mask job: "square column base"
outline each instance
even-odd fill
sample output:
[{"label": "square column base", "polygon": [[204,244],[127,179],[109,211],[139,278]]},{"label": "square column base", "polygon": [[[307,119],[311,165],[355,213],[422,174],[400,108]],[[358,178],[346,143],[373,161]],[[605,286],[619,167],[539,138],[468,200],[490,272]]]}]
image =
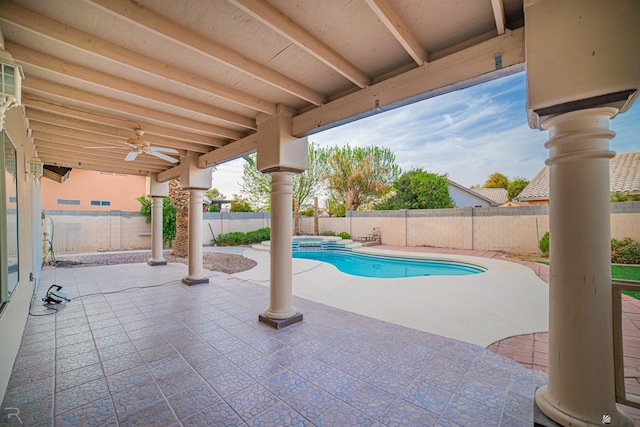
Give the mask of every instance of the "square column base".
[{"label": "square column base", "polygon": [[167,261],[149,261],[146,263],[150,266],[156,266],[167,265]]},{"label": "square column base", "polygon": [[268,325],[276,329],[281,329],[291,325],[299,322],[303,320],[303,313],[297,313],[293,316],[285,319],[273,319],[266,317],[264,313],[259,315],[259,321]]},{"label": "square column base", "polygon": [[186,277],[182,279],[182,283],[189,286],[207,283],[209,283],[209,279],[208,278],[196,279],[190,279]]}]

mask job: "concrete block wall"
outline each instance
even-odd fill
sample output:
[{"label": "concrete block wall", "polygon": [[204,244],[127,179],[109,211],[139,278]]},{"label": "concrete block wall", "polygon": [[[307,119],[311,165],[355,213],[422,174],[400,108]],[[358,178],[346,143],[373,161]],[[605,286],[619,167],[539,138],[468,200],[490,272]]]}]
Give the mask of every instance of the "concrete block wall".
[{"label": "concrete block wall", "polygon": [[[379,228],[383,244],[402,246],[419,246],[502,251],[527,254],[538,253],[538,241],[549,228],[548,206],[521,206],[505,208],[456,208],[452,209],[351,212],[344,218],[319,217],[319,231],[321,235],[328,231],[336,233],[346,231],[355,239],[370,236],[375,228]],[[47,211],[48,218],[44,222],[47,232],[51,233],[49,219],[54,221],[54,249],[56,253],[127,249],[149,249],[151,244],[150,233],[150,224],[146,224],[143,216],[136,212]],[[215,235],[237,231],[246,232],[270,226],[270,213],[204,213],[203,244],[210,244],[212,240],[211,229]],[[640,242],[640,202],[611,204],[611,236],[617,238],[630,237]],[[313,235],[313,217],[300,217],[301,234]]]}]

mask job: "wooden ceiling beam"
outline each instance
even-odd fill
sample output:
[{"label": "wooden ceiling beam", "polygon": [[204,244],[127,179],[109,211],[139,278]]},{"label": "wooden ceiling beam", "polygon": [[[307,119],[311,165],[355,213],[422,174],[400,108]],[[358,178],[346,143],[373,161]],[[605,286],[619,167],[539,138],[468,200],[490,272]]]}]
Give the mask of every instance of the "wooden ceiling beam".
[{"label": "wooden ceiling beam", "polygon": [[111,12],[124,17],[133,22],[150,29],[163,36],[179,43],[187,48],[198,52],[272,86],[311,103],[315,105],[322,105],[326,100],[323,95],[276,71],[226,46],[208,38],[187,27],[181,25],[139,4],[126,0],[90,0],[94,3]]},{"label": "wooden ceiling beam", "polygon": [[[67,128],[76,129],[99,134],[123,141],[135,137],[133,129],[122,129],[86,121],[66,116],[62,116],[44,111],[36,110],[29,107],[26,109],[30,122],[37,127],[39,122]],[[182,141],[165,138],[150,134],[145,133],[144,139],[148,141],[153,145],[166,146],[173,148],[202,153],[210,152],[210,149],[202,145],[187,143]]]},{"label": "wooden ceiling beam", "polygon": [[23,81],[23,90],[28,92],[33,91],[48,94],[102,108],[118,113],[122,113],[131,115],[142,118],[154,120],[171,124],[176,126],[198,130],[216,136],[236,140],[245,135],[241,132],[232,130],[215,125],[195,120],[123,101],[92,93],[91,92],[64,85],[32,76]]},{"label": "wooden ceiling beam", "polygon": [[[275,104],[252,95],[239,91],[221,83],[215,82],[198,75],[168,64],[140,53],[131,51],[125,48],[46,17],[34,11],[9,1],[0,1],[0,21],[5,21],[61,42],[86,51],[90,54],[96,54],[122,64],[177,82],[186,86],[195,88],[212,95],[260,112],[275,114]],[[135,3],[129,3],[134,7]]]},{"label": "wooden ceiling beam", "polygon": [[405,22],[393,5],[389,0],[365,0],[367,4],[380,20],[418,65],[421,66],[428,61],[428,57],[427,53],[410,30]]},{"label": "wooden ceiling beam", "polygon": [[362,89],[371,84],[371,79],[364,73],[300,25],[265,0],[229,0],[229,2],[301,48]]},{"label": "wooden ceiling beam", "polygon": [[504,34],[506,29],[506,23],[503,0],[491,0],[491,3],[495,21],[496,23],[496,27],[498,35]]},{"label": "wooden ceiling beam", "polygon": [[25,94],[22,97],[22,102],[31,112],[35,111],[50,112],[60,116],[75,118],[85,121],[97,124],[103,124],[127,130],[132,130],[136,128],[144,129],[146,133],[151,133],[160,136],[186,143],[193,146],[193,148],[183,148],[195,151],[202,150],[207,153],[208,149],[196,148],[201,145],[207,147],[214,147],[223,146],[226,141],[211,136],[173,128],[157,125],[150,122],[140,121],[116,117],[85,110],[78,109],[77,107],[58,103],[52,100],[32,94]]},{"label": "wooden ceiling beam", "polygon": [[45,165],[49,165],[70,168],[77,168],[98,171],[134,175],[147,175],[151,172],[161,173],[165,168],[155,166],[149,167],[136,165],[135,162],[107,162],[88,160],[85,158],[80,159],[67,156],[61,156],[56,152],[50,152],[46,149],[39,153],[39,157]]},{"label": "wooden ceiling beam", "polygon": [[257,150],[257,133],[248,136],[240,140],[235,141],[225,146],[202,155],[198,159],[198,167],[202,168],[214,166],[252,153]]},{"label": "wooden ceiling beam", "polygon": [[15,61],[23,65],[29,65],[94,84],[98,85],[174,107],[193,113],[199,113],[235,126],[240,126],[246,129],[256,130],[257,126],[254,119],[246,117],[200,102],[192,100],[102,72],[61,60],[55,57],[6,41],[6,50],[10,51]]}]

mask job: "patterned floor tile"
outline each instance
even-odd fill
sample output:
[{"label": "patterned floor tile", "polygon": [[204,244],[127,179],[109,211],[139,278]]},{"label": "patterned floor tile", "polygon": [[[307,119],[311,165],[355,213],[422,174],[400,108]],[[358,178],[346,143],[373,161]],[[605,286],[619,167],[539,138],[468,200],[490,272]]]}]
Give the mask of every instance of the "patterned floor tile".
[{"label": "patterned floor tile", "polygon": [[335,405],[330,407],[326,412],[316,419],[312,420],[314,426],[321,427],[350,426],[367,427],[373,426],[375,421],[358,410],[350,406],[343,402],[340,402]]},{"label": "patterned floor tile", "polygon": [[207,381],[221,397],[226,398],[249,387],[255,386],[257,383],[251,376],[238,368],[234,368],[233,370],[217,376],[212,379]]},{"label": "patterned floor tile", "polygon": [[207,385],[206,381],[191,367],[190,367],[176,371],[170,372],[164,375],[157,377],[157,382],[160,388],[166,397],[197,386]]},{"label": "patterned floor tile", "polygon": [[171,406],[179,419],[182,420],[208,407],[221,400],[220,396],[214,391],[212,387],[207,384],[203,384],[183,391],[167,398]]},{"label": "patterned floor tile", "polygon": [[153,377],[146,365],[141,366],[106,377],[111,395],[117,393],[138,385],[153,381]]},{"label": "patterned floor tile", "polygon": [[359,386],[363,382],[343,372],[333,368],[330,372],[316,380],[315,382],[319,387],[332,394],[340,398],[344,398],[346,396]]},{"label": "patterned floor tile", "polygon": [[98,426],[104,424],[115,417],[115,412],[113,403],[110,397],[106,397],[83,405],[61,415],[56,416],[55,421],[56,427]]},{"label": "patterned floor tile", "polygon": [[247,424],[252,427],[304,427],[308,422],[304,417],[282,402],[279,402],[270,408],[248,421]]},{"label": "patterned floor tile", "polygon": [[452,396],[451,392],[442,389],[430,383],[416,379],[416,380],[409,385],[402,394],[401,398],[413,404],[436,414],[441,415],[444,411],[448,403]]},{"label": "patterned floor tile", "polygon": [[413,426],[421,426],[425,427],[430,426],[435,426],[439,418],[437,415],[424,409],[411,404],[399,398],[396,402],[394,402],[379,420],[383,424],[388,427]]},{"label": "patterned floor tile", "polygon": [[119,419],[129,414],[140,410],[163,399],[163,396],[160,390],[154,382],[150,381],[127,389],[118,393],[112,394],[112,397],[117,415]]},{"label": "patterned floor tile", "polygon": [[290,371],[284,371],[261,382],[270,392],[283,399],[292,394],[297,392],[309,384],[307,381]]},{"label": "patterned floor tile", "polygon": [[399,396],[407,387],[411,382],[411,377],[398,373],[386,367],[384,367],[379,369],[366,379],[366,382],[374,386],[391,394],[397,395]]},{"label": "patterned floor tile", "polygon": [[56,392],[60,392],[79,385],[89,381],[95,380],[104,377],[102,367],[100,363],[96,363],[91,365],[76,369],[71,371],[67,371],[56,375]]},{"label": "patterned floor tile", "polygon": [[501,415],[501,411],[486,405],[481,404],[475,401],[460,396],[454,395],[450,400],[443,414],[444,417],[466,427],[483,427],[498,426]]},{"label": "patterned floor tile", "polygon": [[71,410],[89,403],[103,398],[109,394],[106,380],[104,378],[100,378],[63,391],[56,394],[55,405],[55,415],[57,416]]},{"label": "patterned floor tile", "polygon": [[461,382],[455,394],[468,398],[500,410],[503,408],[506,397],[506,391],[502,388],[478,381],[473,378],[465,377]]},{"label": "patterned floor tile", "polygon": [[376,419],[382,415],[391,405],[396,399],[396,397],[386,392],[368,384],[364,383],[347,395],[344,399],[345,402],[359,410],[371,418]]},{"label": "patterned floor tile", "polygon": [[255,385],[233,395],[225,399],[228,404],[233,408],[238,415],[246,421],[252,418],[276,404],[279,400],[276,396],[260,385]]},{"label": "patterned floor tile", "polygon": [[183,427],[200,427],[223,426],[228,426],[230,427],[244,425],[243,421],[227,403],[223,401],[219,401],[199,412],[183,420],[182,420]]},{"label": "patterned floor tile", "polygon": [[139,426],[154,427],[170,426],[178,421],[166,401],[162,400],[154,404],[132,413],[121,418],[119,418],[119,427],[137,427]]},{"label": "patterned floor tile", "polygon": [[257,380],[261,382],[269,378],[282,373],[287,369],[267,357],[263,357],[263,358],[247,364],[240,368],[247,373],[252,377]]},{"label": "patterned floor tile", "polygon": [[331,407],[337,404],[340,400],[327,392],[312,384],[310,384],[297,392],[292,394],[283,401],[307,419],[313,420],[319,417]]}]

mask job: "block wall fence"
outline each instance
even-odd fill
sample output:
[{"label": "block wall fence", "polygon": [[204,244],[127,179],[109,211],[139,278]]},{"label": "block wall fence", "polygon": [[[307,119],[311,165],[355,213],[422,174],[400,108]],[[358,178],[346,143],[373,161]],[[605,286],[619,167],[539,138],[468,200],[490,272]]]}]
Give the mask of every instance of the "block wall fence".
[{"label": "block wall fence", "polygon": [[[354,238],[367,237],[379,228],[383,244],[402,246],[428,246],[448,248],[501,251],[525,254],[537,254],[538,241],[549,228],[548,206],[522,206],[498,208],[456,208],[452,209],[349,212],[347,217],[339,218],[319,217],[319,233],[347,231]],[[45,211],[43,230],[49,240],[53,235],[53,246],[55,253],[139,249],[149,249],[151,244],[150,226],[138,212],[109,211],[105,212],[79,211]],[[246,232],[270,226],[270,213],[218,213],[204,213],[203,244],[210,244],[214,235],[236,231]],[[640,202],[611,203],[611,236],[617,238],[630,237],[640,242]],[[313,234],[313,218],[302,217],[300,223],[301,234]],[[49,246],[43,236],[43,244],[45,249]]]}]

